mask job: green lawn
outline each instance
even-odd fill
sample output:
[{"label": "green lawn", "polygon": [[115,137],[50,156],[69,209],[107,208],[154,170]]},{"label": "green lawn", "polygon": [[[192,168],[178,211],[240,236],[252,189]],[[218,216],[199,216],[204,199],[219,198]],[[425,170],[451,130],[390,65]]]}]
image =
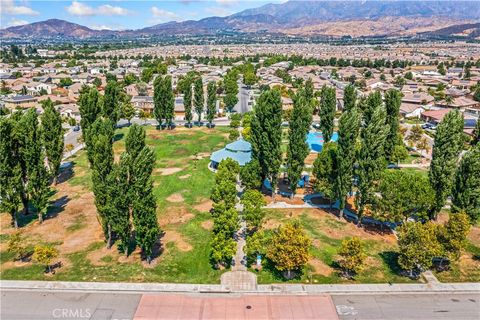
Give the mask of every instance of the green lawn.
[{"label": "green lawn", "polygon": [[[211,232],[201,225],[210,218],[209,212],[196,210],[195,206],[208,200],[214,180],[214,175],[208,168],[210,153],[223,147],[228,143],[228,128],[218,127],[210,130],[205,128],[188,130],[182,128],[172,131],[158,131],[154,129],[147,129],[147,143],[156,153],[156,163],[153,176],[154,190],[157,197],[157,211],[160,221],[165,217],[175,217],[187,213],[189,219],[161,225],[163,230],[180,238],[189,248],[179,248],[175,237],[162,242],[163,251],[153,266],[145,266],[137,256],[123,260],[114,247],[96,262],[91,261],[88,255],[102,250],[105,244],[101,240],[89,245],[76,252],[59,255],[68,262],[54,275],[44,275],[42,266],[28,263],[23,266],[8,266],[0,271],[1,279],[20,279],[86,281],[124,281],[218,283],[222,271],[213,269],[209,260],[209,245]],[[66,183],[70,186],[81,186],[91,190],[91,177],[85,151],[81,151],[70,159],[73,163],[73,174]],[[75,215],[66,229],[70,232],[81,232],[97,221],[87,221],[83,215]],[[116,157],[124,150],[124,139],[128,129],[117,130],[114,146]],[[6,252],[0,252],[1,263],[11,262],[13,256]],[[180,202],[170,202],[166,199],[173,194],[180,196]],[[0,242],[7,242],[9,235],[1,233]],[[179,172],[163,175],[164,170],[173,170]],[[8,214],[1,214],[2,219],[9,219]],[[70,194],[73,199],[81,195]],[[27,225],[35,230],[36,225]]]},{"label": "green lawn", "polygon": [[[355,226],[320,210],[309,209],[307,210],[299,210],[290,217],[291,210],[269,210],[266,219],[270,222],[274,221],[283,223],[292,219],[298,220],[313,242],[310,252],[312,258],[309,264],[303,269],[301,274],[288,282],[331,283],[357,283],[414,282],[409,279],[398,274],[399,269],[396,263],[396,245],[392,235],[383,236],[378,234],[371,234],[359,229]],[[339,276],[339,271],[336,267],[336,255],[343,239],[352,236],[358,236],[362,240],[368,256],[364,269],[352,280],[347,280]],[[259,283],[268,283],[283,282],[284,278],[268,265],[268,261],[264,260],[265,266],[261,272],[256,271]]]}]

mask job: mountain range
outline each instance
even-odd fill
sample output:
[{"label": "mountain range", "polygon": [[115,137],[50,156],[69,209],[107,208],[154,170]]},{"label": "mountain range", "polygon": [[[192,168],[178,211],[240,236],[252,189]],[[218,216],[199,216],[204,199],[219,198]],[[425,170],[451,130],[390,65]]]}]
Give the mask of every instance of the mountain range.
[{"label": "mountain range", "polygon": [[190,20],[178,22],[173,21],[135,30],[114,31],[110,30],[97,30],[58,19],[52,19],[20,26],[15,26],[0,30],[0,38],[43,38],[60,37],[82,39],[101,37],[131,37],[161,35],[212,35],[223,31],[275,33],[302,36],[330,36],[334,37],[349,36],[355,37],[368,36],[408,36],[429,33],[436,35],[460,35],[468,37],[478,38],[480,33],[480,2],[474,1],[290,1],[280,4],[268,4],[257,8],[249,9],[224,17],[210,17],[199,20]]}]

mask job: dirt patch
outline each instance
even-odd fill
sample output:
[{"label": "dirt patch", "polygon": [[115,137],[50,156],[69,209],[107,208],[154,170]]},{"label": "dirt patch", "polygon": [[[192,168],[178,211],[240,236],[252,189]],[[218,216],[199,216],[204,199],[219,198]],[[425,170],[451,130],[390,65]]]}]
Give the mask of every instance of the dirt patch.
[{"label": "dirt patch", "polygon": [[263,223],[263,228],[269,230],[278,228],[282,223],[280,221],[273,219],[269,219]]},{"label": "dirt patch", "polygon": [[472,227],[468,235],[468,238],[474,245],[479,246],[480,246],[480,227],[473,226],[475,227]]},{"label": "dirt patch", "polygon": [[180,233],[176,231],[171,230],[173,231],[167,230],[169,231],[166,231],[162,239],[162,241],[166,244],[170,242],[176,243],[175,244],[180,251],[184,251],[184,252],[192,250],[193,248],[189,243],[185,241],[183,237]]},{"label": "dirt patch", "polygon": [[314,259],[310,259],[309,264],[313,267],[315,271],[314,273],[317,274],[325,276],[329,276],[335,270],[322,261],[316,258],[312,258]]},{"label": "dirt patch", "polygon": [[314,161],[317,159],[318,155],[317,153],[309,153],[305,160],[305,164],[308,165],[313,165]]},{"label": "dirt patch", "polygon": [[154,171],[154,173],[159,173],[163,176],[171,175],[181,171],[184,169],[182,168],[175,167],[171,167],[169,168],[156,168]]},{"label": "dirt patch", "polygon": [[[278,195],[276,195],[275,198],[275,202],[284,202],[288,204],[290,204],[301,205],[305,203],[302,198],[300,198],[294,197],[293,199],[289,197],[285,197]],[[273,198],[270,196],[269,195],[265,195],[264,197],[266,201],[267,204],[273,203]]]},{"label": "dirt patch", "polygon": [[194,206],[193,208],[201,212],[205,212],[209,211],[212,207],[213,202],[210,199],[199,204]]},{"label": "dirt patch", "polygon": [[188,174],[181,176],[178,178],[184,180],[189,178],[190,176],[191,178],[191,174]]},{"label": "dirt patch", "polygon": [[206,229],[207,230],[212,230],[213,226],[213,221],[209,219],[210,220],[206,220],[201,223],[202,228]]},{"label": "dirt patch", "polygon": [[172,224],[182,224],[187,222],[192,219],[195,215],[189,212],[188,212],[187,208],[182,206],[183,207],[170,207],[167,212],[163,213],[159,216],[159,222],[160,226],[166,226]]},{"label": "dirt patch", "polygon": [[183,196],[179,193],[175,193],[166,198],[167,201],[175,203],[181,202],[185,201],[184,200]]}]

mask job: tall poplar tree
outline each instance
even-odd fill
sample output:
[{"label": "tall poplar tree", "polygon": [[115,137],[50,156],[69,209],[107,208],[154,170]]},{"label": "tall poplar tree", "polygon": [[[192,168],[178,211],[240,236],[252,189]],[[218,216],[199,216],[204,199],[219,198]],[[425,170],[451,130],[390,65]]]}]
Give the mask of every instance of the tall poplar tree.
[{"label": "tall poplar tree", "polygon": [[438,126],[436,131],[429,174],[430,183],[435,193],[435,202],[431,214],[431,218],[435,218],[442,208],[446,200],[447,196],[451,194],[456,165],[463,143],[463,126],[464,124],[463,117],[458,110],[453,110],[446,115]]},{"label": "tall poplar tree", "polygon": [[183,101],[185,113],[185,119],[186,121],[189,126],[192,120],[192,85],[190,81],[189,80],[183,92],[184,96]]},{"label": "tall poplar tree", "polygon": [[82,128],[82,132],[83,140],[85,144],[87,152],[87,157],[91,167],[93,162],[93,155],[92,151],[93,147],[93,135],[95,135],[95,131],[92,131],[92,135],[90,135],[91,131],[90,128],[96,120],[102,113],[102,100],[96,88],[92,88],[84,86],[81,91],[78,103],[79,103],[79,109],[81,117],[80,124]]},{"label": "tall poplar tree", "polygon": [[281,151],[281,144],[282,134],[281,130],[282,114],[282,106],[280,94],[279,90],[267,90],[262,93],[258,99],[251,125],[251,138],[253,158],[258,160],[262,171],[262,181],[267,177],[272,186],[272,194],[274,198],[277,181],[277,178],[281,163],[282,152]]},{"label": "tall poplar tree", "polygon": [[368,123],[370,122],[374,112],[383,105],[382,97],[379,91],[375,91],[375,92],[369,94],[367,98],[365,100],[360,102],[360,106],[362,110],[363,114],[363,121],[364,123]]},{"label": "tall poplar tree", "polygon": [[102,114],[104,117],[109,119],[114,127],[115,127],[120,117],[120,89],[116,81],[109,81],[106,87],[103,99],[103,103]]},{"label": "tall poplar tree", "polygon": [[307,100],[305,92],[300,91],[294,99],[294,104],[289,127],[289,143],[287,149],[287,172],[290,183],[290,187],[292,191],[292,198],[295,193],[304,165],[304,161],[310,151],[307,143],[306,142],[306,136],[312,121],[312,111],[310,105],[310,101]]},{"label": "tall poplar tree", "polygon": [[21,193],[23,192],[22,177],[22,169],[19,161],[18,160],[18,148],[16,148],[14,133],[16,123],[13,119],[9,118],[0,117],[0,197],[2,199],[0,202],[0,211],[7,212],[11,215],[12,223],[13,227],[18,228],[17,212],[21,202]]},{"label": "tall poplar tree", "polygon": [[197,113],[199,125],[201,121],[201,116],[204,109],[204,102],[205,104],[204,97],[203,86],[202,77],[197,77],[199,78],[195,79],[194,86],[194,99],[195,113]]},{"label": "tall poplar tree", "polygon": [[170,76],[165,76],[163,80],[163,85],[165,94],[164,99],[164,108],[163,106],[165,120],[169,129],[172,129],[173,122],[174,116],[175,98],[173,93],[172,82],[172,77]]},{"label": "tall poplar tree", "polygon": [[53,106],[52,100],[48,99],[43,105],[44,112],[41,117],[42,135],[42,142],[45,150],[45,154],[48,161],[49,170],[50,174],[53,178],[54,184],[56,184],[64,147],[64,142],[62,124],[62,120],[60,114]]},{"label": "tall poplar tree", "polygon": [[361,220],[366,205],[372,203],[374,192],[374,182],[378,180],[386,165],[384,149],[385,140],[390,128],[386,124],[386,113],[384,107],[380,106],[374,110],[370,120],[361,132],[361,148],[358,157],[358,166],[357,170],[358,182],[358,191],[355,199],[358,210],[359,224]]},{"label": "tall poplar tree", "polygon": [[399,132],[399,114],[402,96],[401,92],[395,89],[389,89],[385,94],[385,105],[387,117],[386,118],[386,122],[389,127],[389,131],[386,138],[385,145],[385,155],[387,160],[391,162],[394,160],[394,154],[395,146],[403,145],[403,142]]},{"label": "tall poplar tree", "polygon": [[340,217],[342,217],[346,202],[346,198],[351,190],[352,189],[353,169],[356,159],[356,147],[355,147],[359,131],[360,119],[356,106],[342,113],[339,121],[337,156],[337,178],[335,184],[336,196],[339,200]]},{"label": "tall poplar tree", "polygon": [[319,114],[320,118],[320,130],[322,131],[323,137],[325,143],[329,142],[333,134],[334,123],[334,119],[336,110],[336,92],[335,88],[329,87],[324,85],[321,90],[320,110]]},{"label": "tall poplar tree", "polygon": [[460,164],[456,172],[452,195],[453,210],[456,212],[463,211],[469,216],[471,223],[474,223],[479,220],[480,216],[480,144],[477,144],[461,158]]},{"label": "tall poplar tree", "polygon": [[164,98],[166,94],[165,91],[164,83],[161,76],[157,76],[154,81],[154,94],[153,99],[154,103],[153,114],[158,123],[158,127],[156,128],[160,128],[162,125],[164,117]]},{"label": "tall poplar tree", "polygon": [[153,185],[151,180],[151,176],[155,162],[155,156],[152,150],[145,146],[133,162],[133,169],[132,174],[133,178],[131,195],[132,199],[132,206],[133,220],[135,231],[136,242],[142,250],[142,253],[146,258],[149,263],[152,258],[153,250],[154,246],[158,239],[160,233],[156,213],[156,199],[153,193]]},{"label": "tall poplar tree", "polygon": [[355,86],[350,84],[345,87],[344,92],[343,100],[344,104],[344,111],[348,111],[352,109],[356,106],[356,99],[357,99],[355,87]]},{"label": "tall poplar tree", "polygon": [[215,81],[210,81],[207,86],[207,114],[206,116],[211,128],[213,121],[216,111],[217,93],[217,86]]}]

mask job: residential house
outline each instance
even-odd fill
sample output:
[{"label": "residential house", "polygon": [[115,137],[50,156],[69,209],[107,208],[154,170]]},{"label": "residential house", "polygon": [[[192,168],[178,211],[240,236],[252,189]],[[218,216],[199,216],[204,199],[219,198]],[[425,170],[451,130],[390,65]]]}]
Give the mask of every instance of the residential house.
[{"label": "residential house", "polygon": [[35,107],[37,104],[38,99],[37,98],[30,95],[15,95],[17,96],[6,97],[2,99],[2,101],[5,107],[12,110],[17,109],[23,109]]}]

